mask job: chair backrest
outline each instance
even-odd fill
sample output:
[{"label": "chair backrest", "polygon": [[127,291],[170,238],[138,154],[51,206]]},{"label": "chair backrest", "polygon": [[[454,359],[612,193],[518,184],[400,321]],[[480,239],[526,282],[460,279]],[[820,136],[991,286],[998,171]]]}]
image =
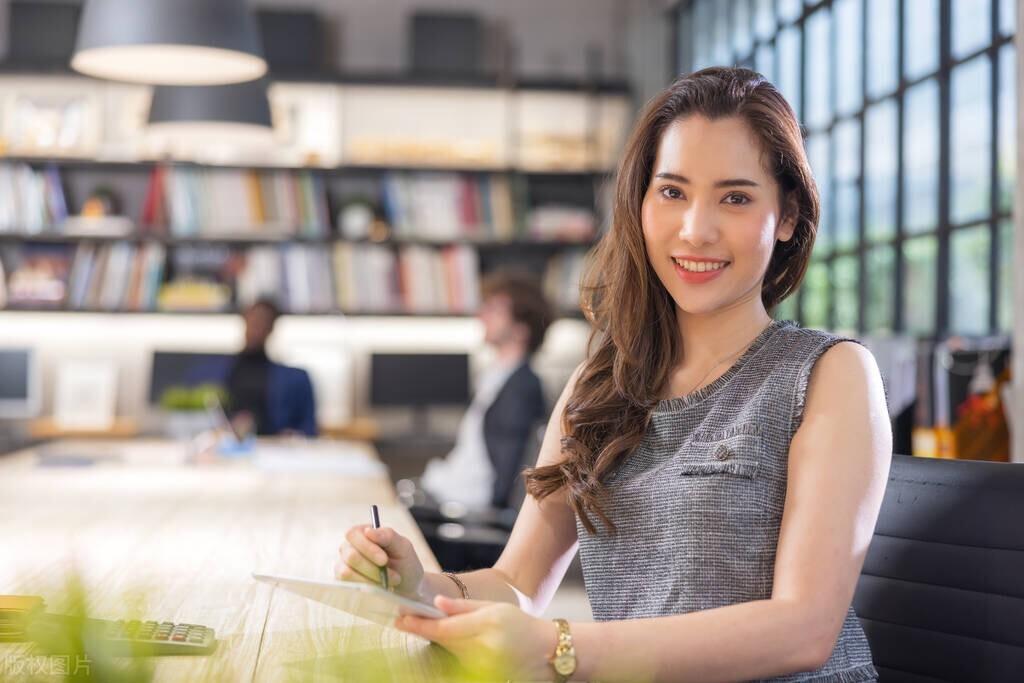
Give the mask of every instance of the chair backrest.
[{"label": "chair backrest", "polygon": [[[546,419],[534,423],[531,428],[529,437],[523,453],[523,460],[521,464],[521,470],[531,467],[536,463],[543,440],[547,424]],[[518,511],[524,501],[526,494],[524,478],[520,472],[516,478],[509,496],[508,506],[510,510]]]},{"label": "chair backrest", "polygon": [[896,455],[893,461],[877,527],[852,601],[869,640],[876,668],[883,683],[954,681],[993,682],[1024,681],[1024,464],[942,460]]}]

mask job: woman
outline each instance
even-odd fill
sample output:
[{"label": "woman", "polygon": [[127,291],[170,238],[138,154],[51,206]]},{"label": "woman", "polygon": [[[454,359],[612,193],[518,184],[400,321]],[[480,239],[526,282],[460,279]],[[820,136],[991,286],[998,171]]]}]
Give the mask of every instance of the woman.
[{"label": "woman", "polygon": [[[389,529],[354,528],[348,531],[337,569],[341,579],[373,581],[385,563],[399,592],[434,603],[450,617],[437,620],[403,617],[397,626],[437,642],[463,660],[505,661],[516,676],[533,680],[803,680],[847,682],[877,680],[868,645],[851,606],[852,596],[879,510],[891,452],[891,435],[881,378],[872,355],[856,342],[769,317],[774,307],[797,289],[806,270],[817,230],[819,202],[793,111],[774,87],[749,69],[709,68],[680,79],[646,105],[628,142],[617,178],[613,226],[598,248],[582,302],[595,330],[589,354],[570,380],[555,408],[535,468],[527,472],[528,495],[506,549],[494,567],[461,575],[425,574],[408,541]],[[595,622],[566,624],[539,619],[578,547]]]}]

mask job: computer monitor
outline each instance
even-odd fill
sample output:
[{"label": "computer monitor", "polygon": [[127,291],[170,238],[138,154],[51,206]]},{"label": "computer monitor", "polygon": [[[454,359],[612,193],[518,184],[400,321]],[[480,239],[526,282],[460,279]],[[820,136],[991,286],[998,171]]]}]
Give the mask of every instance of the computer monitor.
[{"label": "computer monitor", "polygon": [[32,349],[20,348],[0,348],[0,418],[17,419],[33,417],[39,413],[41,395],[39,374],[35,357]]},{"label": "computer monitor", "polygon": [[466,405],[470,402],[469,361],[467,354],[401,354],[373,353],[371,359],[370,404],[379,407],[412,407],[421,408],[438,405]]},{"label": "computer monitor", "polygon": [[151,405],[158,405],[167,388],[185,386],[190,387],[206,383],[223,384],[226,380],[226,375],[230,366],[232,355],[220,353],[202,353],[171,351],[154,351],[150,379],[149,401]]}]

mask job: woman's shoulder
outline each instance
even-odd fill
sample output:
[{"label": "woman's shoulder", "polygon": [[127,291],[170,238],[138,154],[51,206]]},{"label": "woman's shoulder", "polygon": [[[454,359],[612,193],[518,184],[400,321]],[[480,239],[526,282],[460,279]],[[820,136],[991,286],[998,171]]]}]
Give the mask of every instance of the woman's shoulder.
[{"label": "woman's shoulder", "polygon": [[794,429],[801,423],[809,394],[833,394],[840,395],[849,390],[871,384],[876,380],[881,381],[878,366],[872,353],[860,340],[853,336],[812,328],[804,328],[794,323],[785,327],[785,333],[780,336],[778,350],[790,361],[783,364],[788,367],[795,381],[792,385],[794,392],[792,423]]},{"label": "woman's shoulder", "polygon": [[774,361],[780,365],[798,370],[815,363],[822,355],[836,347],[847,348],[838,354],[845,355],[851,353],[850,348],[859,346],[866,352],[861,341],[855,337],[843,334],[810,327],[802,327],[796,321],[787,320],[780,321],[778,333],[772,339]]}]

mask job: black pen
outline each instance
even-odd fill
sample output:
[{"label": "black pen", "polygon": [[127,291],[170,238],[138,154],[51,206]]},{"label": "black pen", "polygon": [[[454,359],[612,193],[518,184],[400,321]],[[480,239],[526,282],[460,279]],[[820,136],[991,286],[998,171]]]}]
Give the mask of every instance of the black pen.
[{"label": "black pen", "polygon": [[[371,507],[371,521],[373,529],[379,529],[381,525],[379,510],[377,505],[373,504]],[[379,569],[380,575],[380,580],[384,590],[389,590],[387,567],[382,567]]]}]

